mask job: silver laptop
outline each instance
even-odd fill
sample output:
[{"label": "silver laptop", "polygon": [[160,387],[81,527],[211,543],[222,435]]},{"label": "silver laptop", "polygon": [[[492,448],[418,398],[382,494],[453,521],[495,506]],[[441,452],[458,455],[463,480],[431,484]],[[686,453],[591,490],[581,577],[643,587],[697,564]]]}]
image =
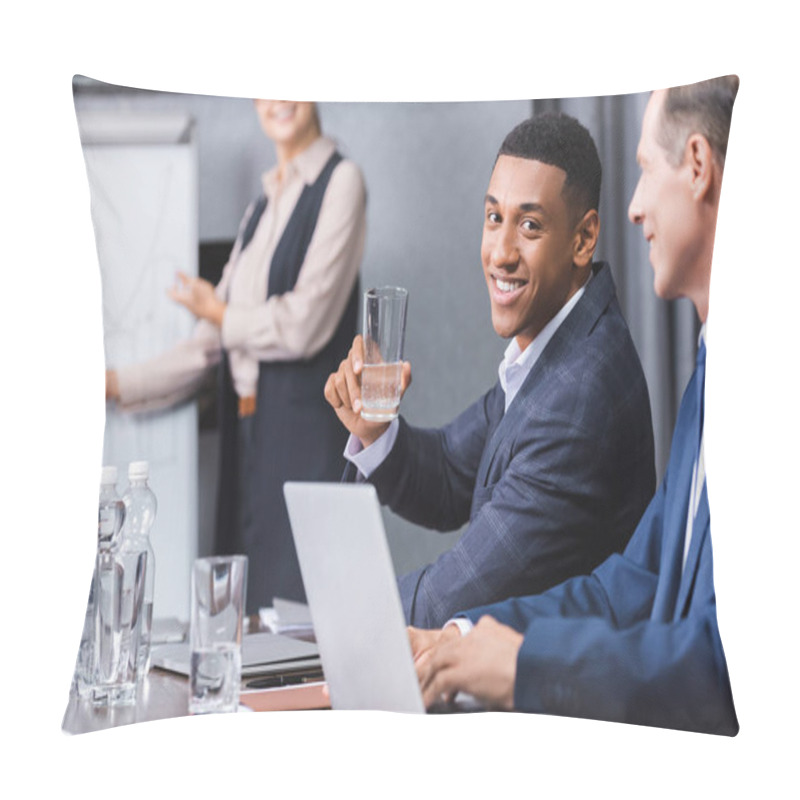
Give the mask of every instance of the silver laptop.
[{"label": "silver laptop", "polygon": [[[334,709],[399,711],[417,713],[425,712],[378,500],[374,487],[369,484],[347,484],[286,482],[283,488],[323,669]],[[477,710],[476,701],[464,697],[457,710]]]}]

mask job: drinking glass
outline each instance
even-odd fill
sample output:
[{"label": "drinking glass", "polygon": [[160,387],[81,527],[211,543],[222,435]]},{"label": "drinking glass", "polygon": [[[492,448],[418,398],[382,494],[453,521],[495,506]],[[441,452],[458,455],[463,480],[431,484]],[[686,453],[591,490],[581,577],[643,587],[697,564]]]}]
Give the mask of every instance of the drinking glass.
[{"label": "drinking glass", "polygon": [[243,621],[243,606],[246,595],[247,557],[243,555],[197,558],[193,564],[190,634],[191,650],[189,711],[193,714],[234,712],[238,710],[241,676],[241,645]]},{"label": "drinking glass", "polygon": [[402,367],[408,293],[406,289],[397,287],[372,288],[365,293],[363,323],[364,361],[361,376],[361,416],[364,420],[382,422],[389,421],[397,417],[401,394]]}]

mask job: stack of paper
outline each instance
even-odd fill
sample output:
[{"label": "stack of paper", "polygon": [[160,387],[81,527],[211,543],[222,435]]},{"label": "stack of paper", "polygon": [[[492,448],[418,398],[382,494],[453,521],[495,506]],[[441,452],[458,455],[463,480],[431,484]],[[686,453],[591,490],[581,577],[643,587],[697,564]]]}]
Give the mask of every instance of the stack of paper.
[{"label": "stack of paper", "polygon": [[262,608],[259,612],[259,618],[262,626],[271,632],[291,635],[300,638],[313,638],[313,629],[309,607],[305,604],[280,598],[274,598],[272,608]]}]

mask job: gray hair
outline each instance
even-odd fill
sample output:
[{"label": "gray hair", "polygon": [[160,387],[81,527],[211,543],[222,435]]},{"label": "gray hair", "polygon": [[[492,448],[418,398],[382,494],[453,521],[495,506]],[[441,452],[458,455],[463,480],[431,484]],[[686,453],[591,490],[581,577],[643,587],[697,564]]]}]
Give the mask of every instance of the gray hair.
[{"label": "gray hair", "polygon": [[706,138],[720,167],[724,166],[734,101],[739,88],[739,78],[735,74],[668,89],[661,111],[658,138],[660,144],[667,152],[670,161],[675,167],[682,162],[686,143],[691,134],[698,133]]}]

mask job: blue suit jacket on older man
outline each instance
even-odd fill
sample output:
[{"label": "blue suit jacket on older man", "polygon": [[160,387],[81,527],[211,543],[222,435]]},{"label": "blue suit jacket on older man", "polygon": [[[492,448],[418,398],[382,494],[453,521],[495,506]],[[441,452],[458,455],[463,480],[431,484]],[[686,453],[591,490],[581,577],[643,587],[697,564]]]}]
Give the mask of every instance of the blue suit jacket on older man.
[{"label": "blue suit jacket on older man", "polygon": [[614,554],[589,576],[576,577],[536,597],[520,598],[472,610],[465,614],[475,622],[486,613],[526,634],[517,661],[514,703],[518,710],[643,724],[735,736],[738,730],[726,662],[717,625],[708,500],[705,486],[700,497],[684,563],[684,548],[690,492],[702,425],[702,404],[705,346],[698,353],[698,367],[684,395],[674,433],[668,469],[664,479],[622,555]]},{"label": "blue suit jacket on older man", "polygon": [[582,297],[551,338],[508,409],[500,383],[447,426],[432,430],[412,428],[402,418],[394,448],[370,478],[382,503],[413,523],[440,530],[454,530],[469,522],[457,543],[430,565],[399,578],[400,593],[408,623],[423,627],[438,627],[458,610],[515,596],[542,591],[573,575],[587,573],[614,551],[623,549],[655,488],[653,440],[649,398],[641,365],[617,301],[609,265],[598,263]]}]

